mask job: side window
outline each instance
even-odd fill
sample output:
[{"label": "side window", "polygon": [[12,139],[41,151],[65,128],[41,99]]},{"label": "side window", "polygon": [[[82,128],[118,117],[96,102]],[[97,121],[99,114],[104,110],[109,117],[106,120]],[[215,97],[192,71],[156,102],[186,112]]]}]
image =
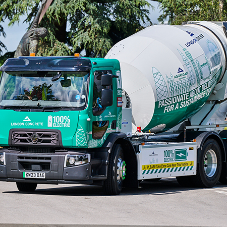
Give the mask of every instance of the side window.
[{"label": "side window", "polygon": [[94,79],[93,96],[93,108],[102,108],[101,103],[101,95],[102,89],[106,88],[105,87],[101,85],[101,75],[104,74],[112,74],[112,71],[110,70],[98,70],[100,71],[95,71],[94,74]]}]

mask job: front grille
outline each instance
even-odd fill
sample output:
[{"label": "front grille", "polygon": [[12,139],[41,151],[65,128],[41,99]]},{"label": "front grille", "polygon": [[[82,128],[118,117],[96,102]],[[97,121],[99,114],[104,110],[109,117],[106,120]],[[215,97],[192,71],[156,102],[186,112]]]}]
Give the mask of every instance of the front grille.
[{"label": "front grille", "polygon": [[37,147],[28,147],[23,149],[24,152],[33,153],[53,153],[56,151],[54,149],[42,147],[41,148]]},{"label": "front grille", "polygon": [[41,161],[46,160],[44,161],[48,160],[51,160],[51,157],[45,157],[31,156],[20,156],[22,155],[18,156],[18,161],[38,161],[36,160]]},{"label": "front grille", "polygon": [[18,161],[19,169],[22,170],[39,171],[48,171],[50,170],[51,158],[52,157],[48,157],[30,156],[25,156],[19,155],[17,161]]},{"label": "front grille", "polygon": [[60,132],[56,130],[54,131],[42,131],[34,130],[26,131],[18,130],[14,130],[10,132],[11,136],[10,137],[11,141],[8,141],[13,145],[31,145],[35,146],[38,145],[55,146],[60,145],[61,141],[60,140]]}]

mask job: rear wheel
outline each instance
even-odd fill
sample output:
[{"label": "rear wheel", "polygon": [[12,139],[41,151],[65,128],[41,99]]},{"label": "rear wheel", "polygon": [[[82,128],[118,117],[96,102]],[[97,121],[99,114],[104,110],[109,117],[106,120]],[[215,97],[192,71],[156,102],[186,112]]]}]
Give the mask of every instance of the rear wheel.
[{"label": "rear wheel", "polygon": [[201,152],[200,159],[198,163],[197,171],[197,175],[191,177],[195,186],[204,187],[211,187],[215,186],[219,179],[221,174],[222,165],[222,161],[220,148],[218,144],[215,140],[211,139],[208,139],[204,144],[202,149]]},{"label": "rear wheel", "polygon": [[120,194],[120,193],[122,189],[123,180],[125,179],[126,173],[126,164],[124,160],[123,152],[122,147],[118,144],[114,145],[114,146],[110,155],[109,162],[108,170],[107,179],[104,183],[104,189],[106,193],[106,194],[115,195]]},{"label": "rear wheel", "polygon": [[36,190],[37,184],[35,183],[28,183],[20,182],[16,182],[18,190],[21,192],[34,192]]}]

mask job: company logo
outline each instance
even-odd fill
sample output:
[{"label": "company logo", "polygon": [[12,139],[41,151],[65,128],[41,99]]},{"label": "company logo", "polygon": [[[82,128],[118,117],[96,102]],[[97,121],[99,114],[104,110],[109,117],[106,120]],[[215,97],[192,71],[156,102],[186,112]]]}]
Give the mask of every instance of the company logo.
[{"label": "company logo", "polygon": [[[115,118],[117,116],[115,115],[110,112],[109,111],[108,115],[103,116],[106,118],[108,117],[111,118]],[[102,119],[99,120],[102,121]]]},{"label": "company logo", "polygon": [[35,132],[31,135],[31,139],[33,144],[37,144],[37,143],[39,139],[39,137],[37,133]]},{"label": "company logo", "polygon": [[70,121],[69,116],[53,116],[49,115],[47,121],[48,127],[70,127]]},{"label": "company logo", "polygon": [[187,159],[187,154],[188,156],[187,149],[175,149],[174,151],[172,150],[165,150],[164,153],[164,162],[168,162],[181,161],[186,161]]},{"label": "company logo", "polygon": [[128,122],[122,122],[123,126],[124,125],[128,124]]},{"label": "company logo", "polygon": [[154,151],[148,156],[158,156],[158,153],[157,155]]},{"label": "company logo", "polygon": [[48,127],[52,127],[52,116],[48,116]]},{"label": "company logo", "polygon": [[188,31],[186,31],[190,36],[194,36],[194,34]]},{"label": "company logo", "polygon": [[180,73],[185,72],[182,70],[184,69],[178,68],[178,72],[176,73]]},{"label": "company logo", "polygon": [[187,159],[187,149],[175,149],[175,161],[186,161]]},{"label": "company logo", "polygon": [[27,115],[23,121],[31,121]]},{"label": "company logo", "polygon": [[185,44],[187,48],[188,47],[189,47],[199,41],[203,38],[205,37],[203,36],[205,35],[201,34],[200,35],[196,37],[192,40],[188,42]]}]

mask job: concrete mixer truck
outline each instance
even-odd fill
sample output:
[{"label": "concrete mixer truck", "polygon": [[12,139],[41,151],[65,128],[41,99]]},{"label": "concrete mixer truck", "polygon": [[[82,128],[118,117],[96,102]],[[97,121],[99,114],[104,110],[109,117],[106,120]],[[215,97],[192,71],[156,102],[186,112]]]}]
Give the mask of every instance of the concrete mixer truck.
[{"label": "concrete mixer truck", "polygon": [[1,68],[2,74],[0,85],[0,126],[0,181],[16,182],[18,190],[25,192],[34,191],[38,184],[58,184],[65,183],[96,184],[102,186],[107,194],[119,194],[123,187],[137,187],[141,181],[171,177],[176,177],[179,183],[184,186],[212,187],[218,182],[227,183],[226,172],[227,134],[225,130],[227,117],[226,88],[226,55],[227,49],[226,22],[190,22],[180,26],[158,25],[149,27],[119,42],[110,50],[105,58],[56,57],[39,57],[25,56],[7,60]]}]

